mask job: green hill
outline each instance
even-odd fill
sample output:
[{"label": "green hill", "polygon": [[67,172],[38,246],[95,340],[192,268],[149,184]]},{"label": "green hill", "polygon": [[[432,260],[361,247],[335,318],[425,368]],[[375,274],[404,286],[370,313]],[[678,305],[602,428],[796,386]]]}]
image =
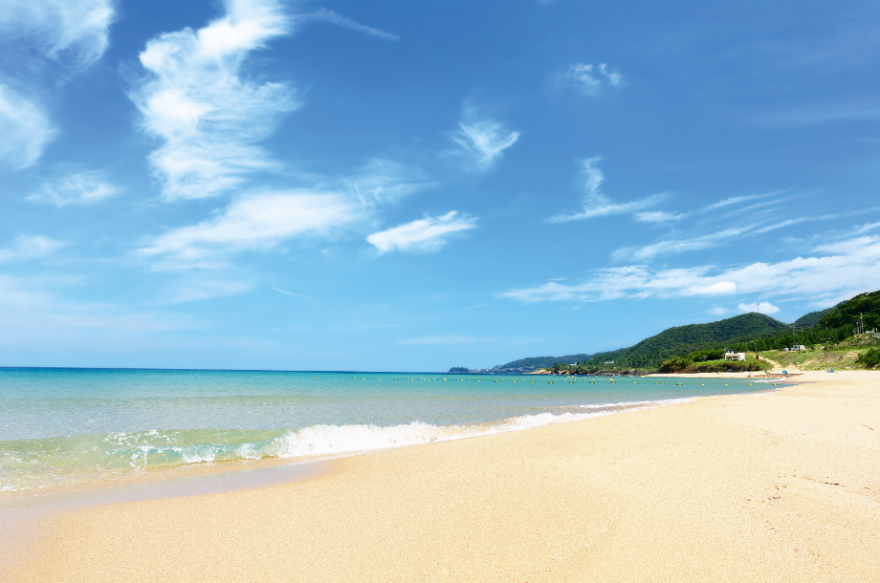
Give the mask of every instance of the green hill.
[{"label": "green hill", "polygon": [[859,319],[863,318],[863,330],[880,330],[880,291],[875,291],[858,295],[836,306],[819,320],[816,327],[822,329],[836,329],[840,328],[845,329],[853,328]]},{"label": "green hill", "polygon": [[530,357],[517,360],[495,367],[499,369],[512,368],[539,368],[548,367],[560,362],[569,364],[588,360],[594,355],[586,354],[577,354],[555,357],[550,356],[540,357]]},{"label": "green hill", "polygon": [[793,325],[798,328],[807,328],[815,326],[820,321],[822,317],[831,312],[834,308],[834,307],[809,313],[796,320]]},{"label": "green hill", "polygon": [[631,347],[619,350],[595,355],[591,360],[592,364],[600,365],[605,362],[613,360],[619,366],[637,368],[651,368],[659,366],[665,359],[685,355],[700,349],[729,341],[764,335],[787,329],[787,325],[768,316],[757,313],[749,313],[715,322],[704,324],[695,324],[671,328],[644,340]]},{"label": "green hill", "polygon": [[579,354],[556,357],[533,357],[516,360],[497,368],[533,367],[537,368],[550,367],[556,363],[586,363],[586,368],[608,368],[605,362],[614,361],[613,368],[622,369],[634,368],[655,369],[665,360],[708,349],[732,349],[742,353],[752,350],[780,350],[798,344],[809,346],[826,345],[832,346],[852,336],[858,322],[862,322],[863,331],[880,330],[880,290],[858,295],[831,308],[806,314],[794,322],[794,327],[762,314],[750,313],[707,324],[695,324],[667,329],[628,348],[590,355]]}]

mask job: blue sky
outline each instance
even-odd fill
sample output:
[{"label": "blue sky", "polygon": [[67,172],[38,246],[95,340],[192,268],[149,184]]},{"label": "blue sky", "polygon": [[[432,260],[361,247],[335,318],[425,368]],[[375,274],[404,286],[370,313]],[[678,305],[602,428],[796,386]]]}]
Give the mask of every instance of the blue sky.
[{"label": "blue sky", "polygon": [[443,370],[451,366],[486,367],[527,356],[603,351],[626,346],[668,327],[760,311],[786,322],[864,291],[880,290],[880,134],[877,67],[880,62],[880,6],[868,1],[739,3],[521,1],[441,3],[249,0],[214,1],[5,0],[0,12],[0,366],[67,366],[401,370]]}]

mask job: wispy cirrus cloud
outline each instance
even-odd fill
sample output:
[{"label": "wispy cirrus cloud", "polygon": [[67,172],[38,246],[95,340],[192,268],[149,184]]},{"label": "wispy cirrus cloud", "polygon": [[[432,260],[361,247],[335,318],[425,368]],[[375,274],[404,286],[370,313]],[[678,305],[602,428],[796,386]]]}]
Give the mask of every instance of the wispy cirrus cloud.
[{"label": "wispy cirrus cloud", "polygon": [[514,145],[519,140],[520,132],[510,130],[497,120],[482,118],[475,107],[466,106],[463,119],[459,124],[459,129],[451,134],[451,138],[458,146],[457,153],[467,158],[475,169],[482,172],[491,170],[503,156],[504,151]]},{"label": "wispy cirrus cloud", "polygon": [[[650,261],[659,257],[712,248],[747,237],[751,237],[805,223],[830,221],[849,216],[855,216],[877,210],[875,207],[842,213],[829,213],[818,215],[793,217],[781,220],[776,216],[787,198],[772,199],[734,210],[729,208],[731,204],[744,202],[754,198],[763,198],[764,195],[728,199],[679,216],[697,217],[721,208],[728,208],[723,217],[724,221],[741,223],[741,226],[730,227],[721,229],[713,228],[708,233],[689,236],[681,236],[665,239],[639,247],[633,246],[623,247],[612,252],[612,261]],[[751,212],[762,206],[764,213]],[[858,234],[852,231],[851,235]]]},{"label": "wispy cirrus cloud", "polygon": [[69,205],[80,205],[85,206],[100,202],[118,193],[119,189],[112,184],[105,173],[98,171],[76,171],[46,183],[37,191],[26,197],[29,201],[53,204],[59,208]]},{"label": "wispy cirrus cloud", "polygon": [[639,265],[601,269],[580,283],[562,284],[551,282],[501,293],[500,297],[527,303],[554,301],[573,302],[592,302],[616,299],[671,298],[741,294],[760,294],[765,297],[789,297],[811,295],[816,305],[829,305],[858,293],[880,288],[880,236],[866,236],[843,240],[814,247],[813,255],[774,263],[755,263],[742,267],[720,268],[713,266],[653,270],[644,265]]},{"label": "wispy cirrus cloud", "polygon": [[457,211],[452,211],[444,215],[437,217],[426,217],[403,225],[369,235],[366,240],[375,247],[380,255],[394,250],[417,253],[436,252],[446,244],[448,236],[455,233],[476,228],[476,219],[464,216],[458,217]]},{"label": "wispy cirrus cloud", "polygon": [[109,45],[109,30],[115,16],[113,0],[4,0],[0,5],[0,51],[10,54],[17,52],[24,54],[27,58],[13,60],[24,64],[13,72],[14,67],[6,71],[7,82],[0,82],[0,165],[17,170],[30,167],[38,161],[47,145],[57,133],[40,103],[31,94],[37,93],[34,88],[46,64],[52,65],[49,75],[52,84],[57,84],[71,74],[86,68],[100,59]]},{"label": "wispy cirrus cloud", "polygon": [[686,215],[683,213],[672,213],[665,211],[645,211],[636,213],[634,217],[637,221],[647,223],[658,223],[662,224],[679,221]]},{"label": "wispy cirrus cloud", "polygon": [[[603,157],[598,156],[580,161],[581,168],[580,177],[581,187],[585,193],[583,199],[583,207],[581,211],[573,214],[559,215],[550,218],[549,222],[560,223],[619,214],[629,214],[638,212],[656,205],[664,198],[666,194],[655,194],[640,200],[623,203],[616,203],[603,193],[601,187],[604,180],[604,175],[598,165]],[[649,217],[651,216],[642,212],[643,216]]]},{"label": "wispy cirrus cloud", "polygon": [[606,64],[599,64],[597,67],[592,64],[582,63],[572,65],[568,70],[558,75],[563,81],[579,89],[584,95],[591,96],[595,96],[606,86],[614,88],[619,87],[624,83],[623,75],[618,72],[614,71]]},{"label": "wispy cirrus cloud", "polygon": [[40,258],[51,254],[65,245],[64,243],[47,237],[35,235],[19,235],[14,238],[13,244],[9,247],[0,249],[0,264],[5,263],[26,261]]},{"label": "wispy cirrus cloud", "polygon": [[325,178],[320,176],[308,176],[311,186],[276,192],[257,192],[236,197],[224,208],[197,224],[177,228],[151,239],[138,250],[139,255],[152,261],[154,270],[186,270],[196,268],[228,268],[227,257],[246,250],[270,251],[284,241],[293,238],[331,238],[354,229],[361,229],[378,208],[396,202],[402,197],[431,186],[422,175],[394,162],[376,159],[346,177]]},{"label": "wispy cirrus cloud", "polygon": [[753,227],[748,226],[744,227],[724,229],[720,231],[694,237],[663,240],[640,247],[626,247],[615,250],[612,254],[612,260],[617,261],[631,260],[636,261],[649,261],[657,257],[716,247],[725,241],[734,239],[749,232]]},{"label": "wispy cirrus cloud", "polygon": [[321,8],[313,12],[297,16],[297,22],[302,22],[311,20],[316,21],[324,21],[346,28],[374,37],[395,41],[399,40],[398,36],[381,30],[358,23],[350,19],[340,15],[331,10]]},{"label": "wispy cirrus cloud", "polygon": [[162,303],[167,305],[234,295],[253,289],[253,283],[245,281],[236,281],[217,279],[194,278],[183,283],[173,290]]},{"label": "wispy cirrus cloud", "polygon": [[21,169],[29,167],[36,163],[46,146],[52,139],[57,134],[44,111],[34,102],[26,98],[7,85],[0,83],[0,155],[0,164],[15,169]]},{"label": "wispy cirrus cloud", "polygon": [[27,44],[53,60],[65,61],[77,68],[85,68],[99,60],[109,47],[109,31],[115,17],[114,2],[110,0],[4,0],[0,5],[0,33],[6,42],[14,41]]},{"label": "wispy cirrus cloud", "polygon": [[231,252],[271,249],[284,240],[296,236],[314,235],[323,236],[360,218],[359,207],[343,194],[323,192],[277,192],[245,196],[235,201],[216,216],[196,224],[175,229],[155,238],[139,251],[142,256],[160,260],[156,267],[162,269],[181,269],[195,267],[218,267],[224,264],[217,260]]},{"label": "wispy cirrus cloud", "polygon": [[135,84],[130,96],[141,113],[140,125],[147,134],[161,141],[162,145],[149,156],[152,171],[162,184],[163,194],[167,200],[204,198],[219,195],[241,185],[251,174],[276,169],[278,165],[258,144],[272,133],[281,116],[298,107],[293,88],[278,82],[257,83],[246,79],[245,62],[250,53],[265,47],[268,41],[289,33],[290,21],[279,0],[226,0],[224,16],[195,31],[189,29],[163,34],[149,41],[139,58],[147,74]]}]

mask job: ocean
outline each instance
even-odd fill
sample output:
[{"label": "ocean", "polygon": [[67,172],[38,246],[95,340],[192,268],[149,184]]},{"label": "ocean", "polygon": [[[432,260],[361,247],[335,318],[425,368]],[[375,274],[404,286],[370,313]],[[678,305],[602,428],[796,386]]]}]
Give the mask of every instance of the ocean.
[{"label": "ocean", "polygon": [[699,379],[519,376],[513,375],[455,375],[431,373],[401,373],[86,369],[0,368],[0,493],[34,493],[74,485],[90,485],[185,465],[248,459],[329,456],[503,432],[668,404],[701,396],[753,391],[769,388],[757,381],[736,379]]}]

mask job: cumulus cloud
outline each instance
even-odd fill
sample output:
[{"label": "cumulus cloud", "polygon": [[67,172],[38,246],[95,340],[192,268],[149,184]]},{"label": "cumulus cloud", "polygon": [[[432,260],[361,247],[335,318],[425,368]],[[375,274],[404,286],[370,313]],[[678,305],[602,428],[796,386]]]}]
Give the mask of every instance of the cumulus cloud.
[{"label": "cumulus cloud", "polygon": [[816,304],[827,304],[863,292],[880,288],[880,237],[867,236],[849,239],[816,247],[813,256],[801,257],[776,263],[754,263],[746,266],[722,269],[712,266],[701,266],[689,268],[653,270],[643,265],[599,269],[589,278],[579,283],[565,284],[550,282],[537,286],[511,290],[498,296],[526,303],[550,301],[591,302],[622,298],[638,299],[651,297],[664,298],[742,294],[758,294],[776,297],[800,297],[808,294]]},{"label": "cumulus cloud", "polygon": [[601,155],[580,161],[581,168],[580,179],[582,188],[585,194],[583,198],[583,209],[578,213],[567,215],[559,215],[551,218],[550,222],[558,223],[578,220],[582,220],[611,215],[636,213],[657,204],[664,198],[665,194],[656,194],[640,200],[623,203],[615,203],[601,191],[601,186],[604,179],[604,175],[598,165],[601,160]]},{"label": "cumulus cloud", "polygon": [[489,119],[480,119],[475,109],[471,107],[466,107],[463,121],[459,123],[459,130],[450,135],[459,148],[457,152],[471,160],[477,170],[482,171],[487,171],[493,168],[503,155],[504,150],[514,145],[520,137],[520,133],[516,131],[511,131],[499,122]]},{"label": "cumulus cloud", "polygon": [[378,38],[395,41],[399,40],[399,36],[358,23],[348,18],[338,15],[333,11],[322,8],[308,14],[301,15],[296,19],[300,22],[311,20],[324,21],[368,35]]},{"label": "cumulus cloud", "polygon": [[258,144],[273,132],[281,115],[299,106],[292,89],[283,83],[269,82],[261,84],[245,79],[245,60],[251,52],[265,47],[267,42],[288,32],[290,24],[278,0],[225,0],[226,15],[195,31],[189,28],[164,34],[148,42],[139,59],[148,73],[129,94],[141,113],[141,125],[146,133],[164,143],[150,155],[151,170],[161,182],[165,199],[197,199],[218,195],[238,186],[252,173],[275,169],[278,165]]},{"label": "cumulus cloud", "polygon": [[366,240],[377,249],[380,255],[394,250],[420,253],[437,251],[444,246],[450,234],[475,228],[476,220],[465,216],[457,217],[457,211],[453,211],[438,217],[426,217],[403,225],[369,235]]},{"label": "cumulus cloud", "polygon": [[617,87],[623,85],[623,76],[618,72],[613,71],[605,64],[597,65],[580,63],[572,65],[567,71],[561,74],[562,79],[576,87],[584,94],[588,96],[593,96],[599,93],[604,86]]},{"label": "cumulus cloud", "polygon": [[99,60],[109,46],[109,30],[115,15],[113,0],[4,0],[0,5],[0,33],[6,41],[21,40],[34,44],[37,50],[52,59],[68,61],[76,67],[84,68]]},{"label": "cumulus cloud", "polygon": [[768,302],[757,302],[753,303],[741,303],[737,306],[740,311],[745,312],[756,312],[769,315],[779,312],[781,309]]},{"label": "cumulus cloud", "polygon": [[722,307],[715,306],[706,311],[708,312],[708,313],[715,316],[721,316],[727,313],[728,311],[726,308]]},{"label": "cumulus cloud", "polygon": [[19,235],[15,237],[12,247],[0,249],[0,264],[11,262],[21,262],[40,258],[48,255],[60,248],[64,246],[64,243],[43,236],[27,235]]},{"label": "cumulus cloud", "polygon": [[4,84],[0,84],[0,155],[0,164],[16,169],[26,168],[33,165],[39,158],[48,142],[53,138],[55,132],[42,109]]},{"label": "cumulus cloud", "polygon": [[71,173],[58,179],[46,183],[36,192],[27,197],[29,201],[48,203],[61,207],[68,205],[89,205],[97,203],[118,193],[118,189],[110,183],[106,175],[98,171],[82,171]]},{"label": "cumulus cloud", "polygon": [[243,197],[234,202],[220,214],[195,225],[178,228],[161,235],[139,251],[145,257],[164,258],[159,267],[212,267],[221,265],[211,260],[219,254],[255,249],[271,249],[285,239],[299,235],[327,235],[332,231],[359,218],[358,207],[343,195],[330,193],[296,192],[276,192]]}]

